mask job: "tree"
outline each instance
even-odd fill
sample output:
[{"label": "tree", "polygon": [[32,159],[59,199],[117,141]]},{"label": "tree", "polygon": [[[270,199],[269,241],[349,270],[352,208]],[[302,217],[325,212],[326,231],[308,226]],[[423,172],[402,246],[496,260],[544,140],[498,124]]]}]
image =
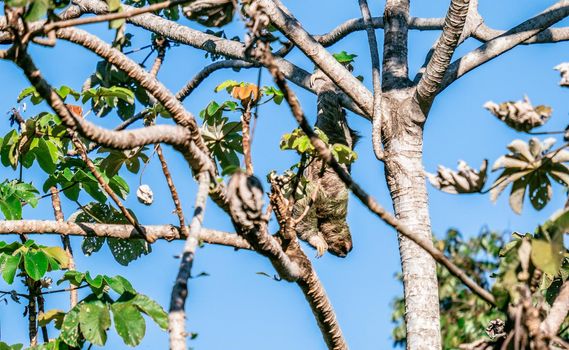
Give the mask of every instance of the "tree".
[{"label": "tree", "polygon": [[[411,18],[408,0],[387,0],[383,17],[372,18],[365,0],[359,1],[363,19],[348,21],[324,36],[309,35],[280,1],[195,1],[188,4],[176,0],[152,4],[91,0],[76,0],[72,3],[37,0],[30,2],[8,2],[0,26],[4,41],[10,45],[0,56],[17,64],[32,85],[19,96],[36,104],[45,103],[53,110],[25,120],[16,108],[11,115],[16,128],[2,138],[2,164],[22,169],[37,163],[49,176],[42,189],[51,190],[57,222],[5,221],[5,232],[22,234],[22,242],[3,247],[3,272],[10,284],[17,269],[27,278],[29,311],[43,298],[39,281],[48,269],[69,268],[71,253],[66,242],[67,255],[53,254],[23,235],[38,232],[88,236],[83,246],[86,252],[98,251],[105,239],[122,264],[149,252],[149,244],[160,238],[186,240],[169,311],[170,348],[186,348],[184,308],[193,259],[199,241],[253,250],[268,258],[282,279],[297,283],[307,299],[329,348],[348,348],[331,305],[311,263],[299,245],[293,231],[296,219],[291,212],[294,202],[310,197],[302,174],[307,162],[319,157],[370,210],[399,232],[405,300],[406,345],[410,349],[441,348],[436,260],[487,304],[497,305],[496,296],[487,291],[476,274],[470,276],[433,245],[422,156],[423,129],[436,96],[463,75],[519,45],[568,40],[565,28],[549,29],[568,15],[567,1],[561,1],[506,32],[489,29],[478,12],[478,1],[452,0],[445,19]],[[325,133],[312,130],[288,81],[312,91],[312,75],[284,58],[294,46],[304,53],[339,89],[336,98],[348,109],[372,122],[374,152],[383,165],[395,212],[389,213],[351,179],[347,169],[355,157],[349,145],[331,142]],[[124,166],[136,174],[147,159],[146,150],[152,144],[167,144],[183,155],[199,185],[193,217],[187,220],[160,145],[155,146],[178,216],[179,228],[140,225],[136,216],[122,203],[129,187],[118,171]],[[75,286],[90,286],[94,294],[64,316],[63,325],[72,325],[73,333],[62,327],[62,341],[73,347],[85,340],[102,345],[109,323],[108,308],[125,317],[124,326],[144,312],[164,326],[162,313],[154,303],[152,311],[136,302],[143,297],[119,278],[67,272],[63,280],[71,280]],[[283,148],[295,149],[302,159],[286,176],[270,176],[270,202],[280,227],[276,236],[268,234],[267,214],[262,212],[262,188],[252,176],[250,122],[257,106],[270,100],[280,104],[285,99],[301,128],[284,137]],[[550,198],[549,176],[567,185],[563,147],[548,154],[551,143],[533,140],[528,144],[518,140],[510,146],[511,153],[495,166],[505,169],[492,192],[496,196],[513,182],[512,208],[519,212],[528,185],[533,206],[542,209]],[[91,50],[102,59],[79,93],[66,86],[53,88],[37,69],[29,44],[51,45],[64,40]],[[227,90],[234,98],[221,104],[212,102],[201,114],[202,126],[180,102],[217,69],[264,67],[271,73],[277,87],[234,81],[222,82],[216,90]],[[174,96],[156,78],[170,43],[185,44],[204,51],[215,60]],[[372,93],[348,69],[353,56],[345,52],[333,56],[326,48],[354,31],[366,29],[372,61]],[[524,132],[544,123],[550,111],[523,102],[487,105],[494,114],[514,128]],[[457,174],[443,168],[429,178],[437,188],[460,193],[480,192],[485,183],[486,167],[477,172],[462,164]],[[409,79],[407,40],[409,29],[442,31],[415,79]],[[131,41],[126,22],[153,33],[153,49],[159,54],[148,72],[123,53]],[[2,210],[7,219],[20,219],[22,203],[35,205],[37,190],[27,183],[4,182]],[[179,9],[191,20],[206,26],[223,26],[238,16],[247,24],[248,36],[245,40],[228,40],[223,32],[201,32],[179,23]],[[210,198],[231,217],[237,236],[201,227],[208,193]],[[516,249],[538,251],[533,240],[559,249],[559,233],[565,229],[563,219],[555,218],[552,231],[518,239]],[[81,206],[72,223],[64,223],[57,204],[59,191],[73,201],[83,191],[100,203]],[[114,130],[99,127],[82,117],[87,102],[93,113],[101,117],[115,110],[124,122]],[[107,21],[117,31],[112,45],[76,26]],[[540,346],[556,339],[558,328],[537,332],[530,326],[524,336]],[[456,48],[468,38],[479,40],[483,45],[451,63]],[[541,259],[533,260],[535,269],[556,277],[562,263],[556,249],[554,269],[547,270]],[[118,333],[129,344],[137,344],[141,330],[122,329],[115,319]],[[375,30],[379,27],[384,30],[383,64],[381,68]],[[143,203],[152,203],[152,189],[141,185],[136,194]],[[31,344],[35,343],[35,314],[29,312]],[[531,272],[523,255],[513,271]],[[107,300],[105,285],[121,296],[115,303]],[[231,111],[240,115],[240,122],[230,121],[222,113]],[[139,129],[125,129],[142,118],[146,127]],[[155,123],[158,116],[171,118],[175,124]],[[245,172],[235,171],[242,165],[237,154],[244,153]],[[88,155],[96,149],[107,156],[95,159]],[[87,303],[101,312],[80,311]],[[97,323],[96,331],[85,325],[90,321]],[[222,177],[234,173],[228,184]],[[106,203],[107,195],[118,209]],[[518,302],[514,297],[501,306]],[[144,109],[135,114],[133,109],[140,105]],[[524,275],[520,282],[533,280]]]}]

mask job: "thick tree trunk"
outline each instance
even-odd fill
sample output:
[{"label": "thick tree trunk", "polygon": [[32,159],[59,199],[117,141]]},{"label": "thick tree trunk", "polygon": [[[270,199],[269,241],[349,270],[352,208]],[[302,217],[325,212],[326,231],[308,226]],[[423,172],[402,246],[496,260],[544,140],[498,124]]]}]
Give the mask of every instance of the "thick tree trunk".
[{"label": "thick tree trunk", "polygon": [[[425,117],[414,97],[414,88],[403,90],[393,90],[384,94],[382,105],[384,120],[383,134],[384,135],[386,177],[393,203],[395,214],[401,221],[415,232],[428,240],[432,239],[425,179],[422,161],[422,127]],[[439,313],[438,286],[434,259],[426,252],[414,243],[400,235],[399,243],[402,266],[406,312],[405,317],[407,332],[407,349],[413,350],[426,349],[441,349]]]}]

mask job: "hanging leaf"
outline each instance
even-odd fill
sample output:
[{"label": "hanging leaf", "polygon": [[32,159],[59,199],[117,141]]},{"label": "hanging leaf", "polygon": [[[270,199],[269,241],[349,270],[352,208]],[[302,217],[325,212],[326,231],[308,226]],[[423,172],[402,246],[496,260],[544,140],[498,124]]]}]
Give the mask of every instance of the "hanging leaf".
[{"label": "hanging leaf", "polygon": [[124,343],[130,346],[137,346],[141,341],[144,336],[146,328],[145,322],[138,308],[131,302],[116,302],[111,305],[111,309],[113,313],[113,321],[118,334],[123,339]]},{"label": "hanging leaf", "polygon": [[428,179],[433,186],[441,191],[453,194],[466,193],[475,193],[481,191],[486,181],[488,161],[484,160],[478,172],[468,166],[466,162],[460,160],[458,166],[458,172],[453,171],[445,167],[441,166],[438,167],[437,174],[426,173]]},{"label": "hanging leaf", "polygon": [[490,197],[492,201],[496,201],[498,196],[513,182],[513,186],[510,196],[509,203],[515,213],[520,214],[522,210],[525,194],[528,193],[533,207],[537,210],[543,209],[551,199],[553,192],[549,176],[563,185],[569,184],[569,167],[562,163],[569,162],[569,153],[566,149],[550,150],[556,141],[553,137],[541,141],[536,138],[531,138],[528,143],[518,139],[511,142],[507,147],[512,153],[499,157],[494,164],[492,170],[504,169],[490,190]]},{"label": "hanging leaf", "polygon": [[110,313],[107,305],[99,300],[89,300],[91,301],[86,301],[80,304],[79,319],[80,330],[86,340],[95,345],[101,346],[105,345],[107,338],[106,330],[109,328],[111,324]]},{"label": "hanging leaf", "polygon": [[535,107],[534,108],[526,95],[523,100],[514,102],[512,101],[505,102],[499,105],[491,101],[488,102],[483,106],[492,113],[496,117],[504,122],[510,127],[518,131],[527,132],[536,127],[543,126],[551,116],[552,112],[551,107],[540,105]]}]

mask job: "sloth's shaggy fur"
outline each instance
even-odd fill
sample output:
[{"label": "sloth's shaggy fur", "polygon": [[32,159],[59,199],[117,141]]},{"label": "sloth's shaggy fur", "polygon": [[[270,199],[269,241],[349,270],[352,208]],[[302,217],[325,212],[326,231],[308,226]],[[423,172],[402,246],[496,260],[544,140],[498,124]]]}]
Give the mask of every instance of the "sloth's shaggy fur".
[{"label": "sloth's shaggy fur", "polygon": [[[352,248],[352,241],[350,231],[346,221],[348,201],[348,190],[336,173],[319,159],[315,159],[307,166],[304,175],[310,183],[306,186],[305,196],[296,202],[293,211],[293,218],[299,218],[305,214],[295,228],[299,237],[317,249],[319,257],[326,251],[340,257],[345,257]],[[345,110],[341,107],[336,86],[322,71],[316,71],[311,80],[312,86],[317,92],[317,106],[318,110],[316,126],[328,136],[330,144],[341,143],[353,149],[359,137],[356,132],[348,127]],[[343,166],[349,171],[349,167]]]}]

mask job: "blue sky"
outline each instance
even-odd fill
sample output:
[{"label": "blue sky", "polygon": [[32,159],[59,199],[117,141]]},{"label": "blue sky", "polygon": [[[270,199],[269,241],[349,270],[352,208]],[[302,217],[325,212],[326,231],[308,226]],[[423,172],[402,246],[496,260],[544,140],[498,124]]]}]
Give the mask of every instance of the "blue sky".
[{"label": "blue sky", "polygon": [[[206,246],[198,251],[194,266],[194,276],[205,271],[211,276],[192,279],[187,307],[188,330],[200,334],[190,345],[196,349],[325,349],[319,330],[299,288],[294,284],[273,281],[256,272],[275,273],[268,261],[257,254],[224,247]],[[567,91],[558,86],[559,77],[552,67],[569,59],[569,43],[517,48],[460,79],[437,98],[425,128],[425,169],[434,173],[438,164],[454,168],[460,158],[477,168],[485,157],[492,162],[507,151],[505,147],[514,137],[528,140],[528,136],[509,129],[481,107],[488,99],[498,102],[521,99],[526,93],[534,103],[552,105],[554,116],[542,130],[562,130],[568,123]],[[352,349],[392,348],[390,313],[391,300],[402,293],[401,285],[392,277],[400,270],[396,235],[394,231],[381,222],[355,199],[350,198],[349,220],[355,247],[345,260],[328,255],[312,260],[333,304],[347,341]],[[485,226],[498,230],[530,231],[564,204],[565,196],[560,187],[555,187],[554,199],[539,213],[526,204],[520,217],[509,209],[506,195],[492,205],[487,195],[454,196],[438,192],[429,186],[433,232],[439,237],[450,227],[458,228],[466,235],[475,235]],[[175,257],[182,250],[183,242],[157,242],[152,253],[124,267],[116,263],[106,249],[88,258],[81,253],[79,239],[72,239],[79,270],[110,275],[120,274],[128,278],[139,291],[150,296],[167,308],[178,264]],[[295,128],[294,120],[284,105],[278,108],[270,104],[262,106],[253,144],[253,160],[260,179],[271,169],[282,171],[298,160],[293,152],[281,152],[278,146],[281,135]],[[84,49],[59,41],[55,48],[35,48],[31,50],[38,66],[53,85],[65,84],[80,90],[82,82],[95,68],[97,57]],[[385,185],[383,167],[373,156],[369,122],[350,113],[349,122],[364,136],[357,148],[359,159],[352,168],[353,177],[389,210],[392,205]],[[323,2],[286,1],[287,5],[311,33],[325,33],[345,20],[360,16],[357,1],[332,0]],[[177,223],[156,156],[142,177],[142,182],[152,185],[156,200],[152,206],[144,207],[131,195],[126,202],[143,224]],[[176,91],[208,62],[202,51],[179,45],[169,50],[159,77],[172,91]],[[480,11],[493,28],[508,28],[538,13],[554,1],[481,1]],[[256,82],[257,70],[239,72],[227,71],[215,73],[184,102],[185,107],[196,115],[212,98],[222,102],[228,95],[213,93],[214,86],[227,79]],[[29,84],[14,64],[0,61],[0,113],[8,112],[16,103],[17,94]],[[0,340],[10,343],[25,342],[27,338],[22,305],[0,304]],[[355,63],[355,74],[365,76],[364,85],[371,87],[369,51],[365,32],[357,32],[329,49],[333,52],[344,50],[359,55]],[[191,213],[195,185],[183,158],[168,148],[166,153],[187,217]],[[409,47],[409,70],[414,76],[438,32],[411,32]],[[443,17],[449,1],[413,2],[412,16]],[[210,201],[206,210],[205,227],[232,231],[230,220]],[[148,321],[147,334],[139,349],[166,348],[167,335]],[[37,209],[25,209],[25,218],[52,219],[50,203],[45,199]],[[308,116],[314,119],[316,98],[295,86]],[[41,189],[45,175],[33,167],[23,177]],[[48,299],[47,308],[66,308],[68,295],[56,295]],[[288,58],[309,71],[314,66],[295,50]],[[105,25],[85,27],[106,39],[114,36]],[[134,48],[149,44],[149,35],[135,30]],[[107,345],[114,349],[127,348],[112,330]],[[226,29],[229,37],[243,32],[243,23],[237,22]],[[459,48],[457,56],[478,47],[478,43],[471,40]],[[382,14],[383,1],[370,1],[373,16]],[[96,121],[109,128],[119,122],[115,115]],[[43,244],[59,245],[59,237],[35,237]],[[134,192],[140,178],[125,172],[125,176]],[[12,171],[0,167],[0,179],[17,177]],[[77,209],[73,203],[63,203],[67,217]],[[0,121],[0,130],[3,135],[8,129],[7,116]],[[148,50],[131,56],[140,63]],[[263,73],[263,84],[271,84],[267,71]],[[41,109],[31,108],[25,116],[31,116]],[[0,291],[10,288],[0,281]],[[315,252],[306,246],[307,253],[312,257]],[[378,39],[382,45],[382,32],[378,31]],[[11,241],[18,237],[2,237]]]}]

